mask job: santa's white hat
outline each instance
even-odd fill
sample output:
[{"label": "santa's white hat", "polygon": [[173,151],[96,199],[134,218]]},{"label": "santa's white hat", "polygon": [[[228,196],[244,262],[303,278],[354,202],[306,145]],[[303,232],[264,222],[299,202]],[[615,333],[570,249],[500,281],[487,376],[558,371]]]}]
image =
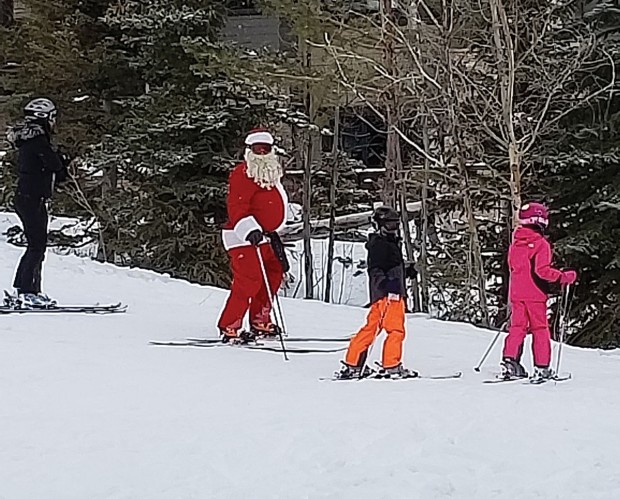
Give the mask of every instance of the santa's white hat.
[{"label": "santa's white hat", "polygon": [[250,146],[257,144],[263,144],[274,145],[274,138],[267,130],[263,129],[253,129],[247,136],[245,140],[245,145]]}]

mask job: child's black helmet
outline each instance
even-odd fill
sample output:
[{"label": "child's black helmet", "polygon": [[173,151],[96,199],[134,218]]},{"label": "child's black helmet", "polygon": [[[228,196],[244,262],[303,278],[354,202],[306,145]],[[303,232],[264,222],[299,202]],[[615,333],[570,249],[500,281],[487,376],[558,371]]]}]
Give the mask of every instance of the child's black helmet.
[{"label": "child's black helmet", "polygon": [[398,234],[400,227],[400,218],[398,212],[391,208],[386,206],[381,206],[376,208],[371,218],[374,228],[382,234]]},{"label": "child's black helmet", "polygon": [[55,125],[58,111],[54,103],[49,98],[35,98],[26,104],[23,110],[25,119],[28,121],[37,121],[43,123],[51,129],[53,129]]}]

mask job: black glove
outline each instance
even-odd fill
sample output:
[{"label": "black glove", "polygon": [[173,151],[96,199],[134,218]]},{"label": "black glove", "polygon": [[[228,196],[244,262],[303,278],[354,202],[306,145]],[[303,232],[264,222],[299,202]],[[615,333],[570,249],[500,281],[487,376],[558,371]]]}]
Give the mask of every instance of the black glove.
[{"label": "black glove", "polygon": [[72,161],[73,159],[62,146],[58,146],[57,148],[57,152],[64,167],[67,168]]},{"label": "black glove", "polygon": [[259,245],[260,241],[261,243],[263,239],[263,233],[261,230],[255,229],[248,234],[246,238],[246,241],[255,246]]},{"label": "black glove", "polygon": [[57,183],[61,183],[67,180],[70,176],[68,171],[66,167],[55,173],[55,182]]},{"label": "black glove", "polygon": [[416,279],[418,274],[418,273],[413,262],[406,262],[405,265],[405,276],[408,278],[412,279]]}]

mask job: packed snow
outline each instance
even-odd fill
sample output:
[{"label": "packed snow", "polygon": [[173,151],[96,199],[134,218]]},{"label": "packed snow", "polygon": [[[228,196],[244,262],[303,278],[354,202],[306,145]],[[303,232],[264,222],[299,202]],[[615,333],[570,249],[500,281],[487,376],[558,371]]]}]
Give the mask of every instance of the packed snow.
[{"label": "packed snow", "polygon": [[[428,375],[464,371],[462,379],[439,381],[434,380],[338,382],[318,381],[338,368],[342,354],[292,355],[288,363],[277,353],[229,348],[150,347],[149,340],[183,339],[188,336],[214,337],[216,319],[227,291],[193,284],[144,270],[120,268],[50,251],[45,264],[44,290],[64,304],[124,301],[130,307],[126,314],[101,316],[79,315],[0,316],[0,499],[252,498],[335,498],[616,499],[620,496],[620,448],[618,384],[619,353],[565,348],[562,368],[574,373],[571,382],[533,386],[518,383],[486,385],[480,382],[492,376],[500,356],[498,347],[480,375],[472,370],[495,333],[465,325],[435,321],[421,315],[408,316],[405,364]],[[348,336],[364,322],[366,309],[284,298],[282,304],[289,336]],[[21,249],[8,245],[0,235],[0,278],[8,289]],[[7,217],[0,217],[0,230],[7,229]]]}]

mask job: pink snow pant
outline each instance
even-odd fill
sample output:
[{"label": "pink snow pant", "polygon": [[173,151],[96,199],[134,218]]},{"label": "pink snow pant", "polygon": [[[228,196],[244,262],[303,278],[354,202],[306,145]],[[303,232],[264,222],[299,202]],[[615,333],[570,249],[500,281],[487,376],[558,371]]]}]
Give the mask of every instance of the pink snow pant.
[{"label": "pink snow pant", "polygon": [[548,323],[546,302],[528,302],[518,301],[511,303],[512,310],[508,335],[506,339],[503,352],[503,356],[508,358],[517,359],[519,350],[529,329],[533,336],[533,354],[535,367],[549,367],[551,359],[551,348],[550,331]]}]

